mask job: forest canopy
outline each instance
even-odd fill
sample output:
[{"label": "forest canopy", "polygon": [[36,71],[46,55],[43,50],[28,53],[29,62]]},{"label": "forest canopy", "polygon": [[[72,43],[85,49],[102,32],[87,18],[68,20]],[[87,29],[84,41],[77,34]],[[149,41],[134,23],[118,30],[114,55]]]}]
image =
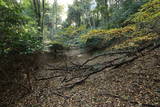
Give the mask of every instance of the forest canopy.
[{"label": "forest canopy", "polygon": [[[1,17],[0,24],[1,25],[0,30],[1,34],[0,45],[0,53],[4,55],[5,54],[13,53],[18,54],[27,54],[36,52],[42,50],[46,47],[56,43],[60,44],[67,48],[74,47],[78,47],[83,48],[87,47],[88,42],[93,38],[93,43],[99,38],[103,38],[103,46],[107,48],[114,49],[120,48],[123,49],[123,44],[127,44],[127,47],[132,48],[130,47],[139,46],[140,41],[144,41],[153,40],[157,38],[159,34],[159,16],[160,18],[159,10],[160,12],[159,6],[160,8],[159,0],[73,0],[72,4],[68,5],[67,13],[64,11],[66,8],[56,0],[52,2],[44,0],[19,0],[21,1],[13,0],[0,0],[0,13]],[[67,18],[65,20],[62,18],[64,14],[67,14]]]}]

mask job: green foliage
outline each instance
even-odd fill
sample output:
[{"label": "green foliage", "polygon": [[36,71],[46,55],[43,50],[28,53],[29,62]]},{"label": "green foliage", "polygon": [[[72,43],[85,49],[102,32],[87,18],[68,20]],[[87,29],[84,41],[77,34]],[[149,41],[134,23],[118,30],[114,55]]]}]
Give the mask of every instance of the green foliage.
[{"label": "green foliage", "polygon": [[112,38],[113,36],[117,37],[126,36],[126,35],[131,33],[136,30],[135,25],[129,25],[131,26],[127,26],[123,28],[116,28],[108,30],[97,29],[89,31],[89,32],[83,35],[81,35],[82,42],[83,40],[84,42],[89,38],[91,38],[95,36],[99,36],[103,38],[108,39]]},{"label": "green foliage", "polygon": [[110,17],[110,21],[108,22],[109,26],[109,28],[121,27],[123,26],[123,22],[126,20],[132,15],[137,12],[140,7],[141,6],[149,0],[136,0],[138,1],[130,0],[125,0],[118,5],[120,6],[115,6],[115,5],[111,7],[111,11],[112,10],[110,14],[111,14]]},{"label": "green foliage", "polygon": [[[66,28],[59,34],[57,34],[62,36],[59,36],[65,38],[64,41],[70,42],[67,44],[71,44],[75,45],[77,43],[73,43],[73,41],[78,41],[78,43],[87,47],[104,47],[104,46],[109,49],[121,49],[127,47],[134,47],[139,46],[145,42],[150,41],[157,39],[157,35],[159,35],[160,33],[160,1],[158,0],[122,0],[118,1],[110,0],[95,0],[96,4],[96,7],[91,9],[91,4],[89,0],[82,0],[80,1],[76,0],[70,7],[68,13],[68,18],[66,22],[65,22]],[[85,29],[79,30],[78,29],[81,24],[85,25],[86,27]],[[72,26],[70,26],[66,27],[68,25],[74,24],[73,23],[77,26],[76,27]],[[87,33],[83,32],[83,30],[88,31]],[[84,4],[80,2],[85,2],[88,4]],[[83,17],[86,16],[88,17]],[[90,27],[87,26],[89,25]]]},{"label": "green foliage", "polygon": [[62,43],[55,41],[50,42],[48,45],[50,46],[48,46],[51,51],[62,50],[64,49],[64,47]]},{"label": "green foliage", "polygon": [[[63,6],[59,5],[56,0],[55,1],[53,4],[53,5],[48,4],[50,3],[46,4],[47,11],[45,13],[45,17],[44,21],[45,27],[46,27],[45,32],[46,39],[49,39],[54,40],[54,35],[56,35],[56,33],[57,33],[60,28],[61,30],[62,19],[61,15],[63,11],[61,10],[63,10]],[[50,34],[46,34],[47,32]]]},{"label": "green foliage", "polygon": [[56,42],[55,41],[59,43],[64,44],[62,45],[66,47],[79,46],[80,44],[80,35],[84,33],[86,30],[86,26],[82,25],[79,27],[73,26],[69,26],[63,29],[56,33],[58,34],[54,35],[54,40],[52,41]]},{"label": "green foliage", "polygon": [[113,47],[111,48],[114,49],[125,49],[134,48],[138,48],[142,46],[143,45],[145,45],[150,42],[156,42],[154,41],[160,39],[158,34],[154,33],[148,33],[150,34],[143,35],[139,35],[134,37],[130,39],[128,39],[120,44],[116,45]]},{"label": "green foliage", "polygon": [[113,47],[115,49],[120,49],[137,48],[147,44],[148,43],[157,43],[155,42],[160,41],[160,9],[160,1],[158,0],[153,0],[143,5],[139,10],[139,12],[138,12],[133,15],[127,20],[125,21],[131,23],[135,23],[137,30],[132,34],[132,38],[128,39],[122,43]]},{"label": "green foliage", "polygon": [[135,25],[130,25],[132,26],[127,26],[123,28],[118,28],[107,30],[100,30],[102,29],[96,30],[92,30],[87,33],[88,34],[81,35],[82,42],[86,44],[87,48],[89,45],[89,47],[96,48],[100,49],[106,47],[104,48],[108,48],[119,43],[120,42],[129,38],[131,38],[132,35],[131,34],[136,30]]},{"label": "green foliage", "polygon": [[74,38],[74,36],[79,36],[82,32],[86,30],[86,26],[82,25],[79,27],[74,26],[70,26],[66,28],[64,28],[60,33],[59,31],[58,35],[62,35],[67,37],[70,38]]},{"label": "green foliage", "polygon": [[85,45],[88,50],[88,51],[92,51],[105,48],[106,43],[105,39],[97,36],[94,36],[94,37],[87,39],[86,44]]},{"label": "green foliage", "polygon": [[0,11],[1,9],[0,16],[1,16],[0,23],[0,31],[1,35],[0,40],[0,54],[11,54],[9,53],[16,54],[28,54],[36,51],[40,49],[41,48],[40,43],[41,45],[41,37],[39,36],[40,34],[38,30],[34,24],[35,24],[35,21],[30,17],[24,14],[24,7],[21,7],[18,3],[14,2],[9,2],[1,0],[0,1]]},{"label": "green foliage", "polygon": [[153,0],[149,2],[144,5],[143,5],[139,11],[140,12],[138,12],[131,17],[130,21],[132,21],[136,23],[141,22],[150,22],[151,21],[156,17],[160,16],[160,1],[158,0]]},{"label": "green foliage", "polygon": [[90,10],[91,6],[91,1],[93,0],[75,0],[73,3],[73,5],[69,6],[68,12],[67,23],[68,21],[68,26],[72,25],[73,23],[77,26],[80,26],[84,24],[88,27],[89,25],[89,23],[91,23],[90,19],[91,13],[90,15],[91,11],[91,8]]},{"label": "green foliage", "polygon": [[108,30],[98,29],[89,31],[89,32],[81,36],[81,37],[85,44],[86,43],[88,42],[85,42],[95,37],[103,38],[107,40],[106,41],[105,47],[108,49],[123,49],[135,49],[140,47],[149,43],[155,43],[158,41],[160,41],[160,13],[159,15],[160,7],[160,1],[158,0],[153,0],[143,5],[139,11],[130,17],[126,22],[128,21],[130,23],[134,23],[134,25],[129,25],[125,27],[112,29]]}]

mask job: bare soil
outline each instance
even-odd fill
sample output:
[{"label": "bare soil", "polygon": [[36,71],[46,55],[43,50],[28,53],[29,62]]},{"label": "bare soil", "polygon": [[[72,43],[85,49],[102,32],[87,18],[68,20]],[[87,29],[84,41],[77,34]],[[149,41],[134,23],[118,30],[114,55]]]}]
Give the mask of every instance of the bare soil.
[{"label": "bare soil", "polygon": [[[48,54],[44,54],[39,57],[39,62],[41,62],[41,65],[32,78],[32,85],[33,91],[29,93],[26,91],[22,91],[26,88],[21,89],[17,87],[16,95],[9,100],[13,100],[16,96],[20,99],[15,100],[16,102],[6,106],[2,104],[2,107],[160,107],[160,50],[156,50],[148,53],[144,56],[137,59],[133,62],[122,66],[119,68],[112,70],[107,69],[95,74],[91,76],[86,80],[80,84],[77,85],[72,88],[64,88],[63,86],[70,83],[63,82],[67,78],[71,78],[74,76],[81,74],[81,72],[76,71],[68,72],[60,70],[52,70],[52,68],[60,66],[68,66],[72,61],[77,64],[84,62],[87,58],[92,57],[88,54],[84,54],[78,51],[74,50],[68,52],[66,57],[60,55],[55,58],[55,56],[49,53]],[[91,62],[91,64],[105,61],[111,58],[106,57],[101,57]],[[25,97],[20,97],[22,92],[26,92]],[[70,82],[77,81],[78,80],[74,79],[74,80]],[[53,78],[47,79],[49,77]],[[82,78],[77,78],[80,79]]]}]

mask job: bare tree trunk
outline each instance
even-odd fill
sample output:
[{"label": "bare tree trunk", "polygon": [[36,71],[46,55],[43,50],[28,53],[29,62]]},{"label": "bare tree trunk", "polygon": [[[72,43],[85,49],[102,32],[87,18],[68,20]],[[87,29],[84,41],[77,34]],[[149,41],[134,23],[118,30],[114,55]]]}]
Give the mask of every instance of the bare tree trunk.
[{"label": "bare tree trunk", "polygon": [[92,14],[92,18],[93,28],[97,27],[96,26],[95,19],[94,18],[94,14]]},{"label": "bare tree trunk", "polygon": [[[37,22],[38,26],[42,28],[40,30],[43,34],[44,24],[44,20],[45,6],[45,0],[42,0],[42,3],[41,0],[32,0],[33,7],[34,9]],[[41,13],[42,10],[42,15]]]},{"label": "bare tree trunk", "polygon": [[42,8],[43,12],[42,17],[42,21],[41,24],[42,22],[41,27],[42,33],[45,33],[43,32],[44,30],[44,20],[45,8],[45,0],[43,0],[42,3],[43,10]]},{"label": "bare tree trunk", "polygon": [[37,13],[38,17],[38,26],[41,26],[41,7],[40,3],[41,5],[40,0],[37,0],[37,7],[38,15]]},{"label": "bare tree trunk", "polygon": [[55,31],[57,31],[57,22],[58,24],[57,17],[57,0],[54,0],[55,6],[55,14],[56,18],[55,19]]}]

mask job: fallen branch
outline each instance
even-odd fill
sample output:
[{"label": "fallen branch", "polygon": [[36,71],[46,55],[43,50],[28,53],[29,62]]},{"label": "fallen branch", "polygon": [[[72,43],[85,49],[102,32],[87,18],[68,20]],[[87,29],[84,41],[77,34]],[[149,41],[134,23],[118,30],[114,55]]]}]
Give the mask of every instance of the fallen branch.
[{"label": "fallen branch", "polygon": [[58,76],[54,76],[42,78],[37,78],[35,77],[36,82],[37,81],[46,80],[53,79],[54,78],[64,76],[62,75],[56,75]]},{"label": "fallen branch", "polygon": [[81,83],[85,82],[86,78],[87,80],[89,76],[87,76],[82,79],[74,83],[70,84],[66,84],[61,88],[70,89],[71,89],[78,85],[83,84]]},{"label": "fallen branch", "polygon": [[[62,82],[68,82],[73,80],[79,78],[83,77],[83,75],[78,75],[69,79],[66,79]],[[90,69],[91,69],[91,65],[88,69],[85,69],[84,73],[85,72]]]},{"label": "fallen branch", "polygon": [[80,65],[83,66],[91,61],[103,56],[111,55],[111,56],[119,54],[123,55],[121,54],[129,54],[133,52],[125,51],[121,51],[119,52],[111,52],[98,55],[94,56],[95,57],[90,58],[87,60],[82,64]]},{"label": "fallen branch", "polygon": [[132,57],[132,58],[128,60],[128,59],[125,61],[119,62],[121,63],[114,64],[114,68],[113,69],[117,68],[125,64],[130,63],[139,58],[138,56],[136,56]]},{"label": "fallen branch", "polygon": [[101,68],[97,69],[92,69],[92,72],[89,73],[83,76],[85,77],[79,81],[75,82],[71,84],[69,84],[66,86],[64,87],[67,88],[73,88],[77,85],[81,84],[81,83],[85,82],[86,78],[87,79],[92,75],[102,71],[108,68],[110,68],[114,69],[119,67],[127,63],[131,63],[132,62],[139,57],[136,57],[138,56],[134,57],[128,60],[122,61],[124,62],[116,63],[114,64],[110,63]]},{"label": "fallen branch", "polygon": [[[121,66],[132,62],[142,56],[140,55],[142,54],[138,54],[141,53],[145,50],[153,46],[153,44],[148,44],[143,47],[136,49],[138,50],[130,51],[126,51],[114,52],[110,52],[99,55],[93,57],[88,59],[83,63],[79,65],[80,64],[71,63],[74,65],[69,67],[67,66],[69,65],[65,64],[65,67],[58,68],[54,68],[51,70],[60,69],[58,70],[63,70],[68,72],[71,71],[75,71],[77,70],[82,71],[82,75],[79,75],[71,78],[67,80],[67,78],[66,76],[62,82],[70,82],[80,78],[83,78],[78,81],[72,82],[71,84],[67,84],[63,87],[66,88],[72,88],[77,85],[83,83],[86,79],[92,75],[102,71],[108,68],[111,69],[115,69],[120,67]],[[92,61],[102,56],[106,56],[109,55],[111,56],[116,55],[118,54],[123,55],[119,57],[103,63],[92,65],[86,65],[91,61]],[[55,77],[56,76],[52,77],[40,79],[41,80],[51,79]],[[60,76],[62,76],[61,74]],[[93,69],[90,69],[91,68]]]}]

